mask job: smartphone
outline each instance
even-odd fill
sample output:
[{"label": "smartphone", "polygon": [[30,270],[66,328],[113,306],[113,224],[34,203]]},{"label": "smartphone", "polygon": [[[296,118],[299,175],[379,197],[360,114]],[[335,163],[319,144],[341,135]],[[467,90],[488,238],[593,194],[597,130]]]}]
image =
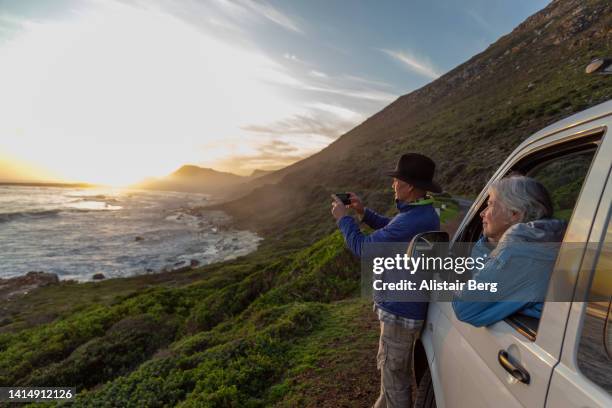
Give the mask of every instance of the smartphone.
[{"label": "smartphone", "polygon": [[344,205],[349,205],[351,204],[350,195],[349,193],[335,193],[335,197],[336,196],[341,200]]}]

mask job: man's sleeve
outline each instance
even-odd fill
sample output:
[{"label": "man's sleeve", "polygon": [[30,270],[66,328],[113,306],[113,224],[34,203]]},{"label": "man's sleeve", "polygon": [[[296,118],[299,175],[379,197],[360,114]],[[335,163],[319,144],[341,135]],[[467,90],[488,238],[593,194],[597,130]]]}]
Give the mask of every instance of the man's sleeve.
[{"label": "man's sleeve", "polygon": [[371,234],[365,235],[361,232],[353,217],[349,216],[343,216],[337,223],[343,235],[348,247],[356,256],[361,257],[363,244],[374,242],[401,242],[405,237],[413,235],[416,226],[409,226],[398,222],[388,223],[382,228],[378,229]]},{"label": "man's sleeve", "polygon": [[390,222],[390,218],[381,215],[366,207],[364,213],[362,220],[364,223],[373,229],[377,230],[386,226]]}]

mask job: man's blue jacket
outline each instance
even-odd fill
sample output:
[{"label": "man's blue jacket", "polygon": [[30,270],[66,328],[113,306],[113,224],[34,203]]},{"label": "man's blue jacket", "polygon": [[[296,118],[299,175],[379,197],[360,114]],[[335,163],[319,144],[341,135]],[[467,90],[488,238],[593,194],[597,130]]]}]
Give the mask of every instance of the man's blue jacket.
[{"label": "man's blue jacket", "polygon": [[[349,248],[356,256],[361,257],[363,244],[378,242],[410,242],[416,234],[429,231],[439,230],[440,226],[439,217],[435,210],[431,199],[410,203],[396,201],[396,206],[400,212],[393,218],[382,216],[367,208],[366,207],[362,221],[376,231],[368,235],[363,234],[352,216],[345,216],[339,219],[337,223]],[[381,302],[376,305],[382,309],[397,315],[411,319],[418,320],[425,319],[427,311],[427,302]]]}]

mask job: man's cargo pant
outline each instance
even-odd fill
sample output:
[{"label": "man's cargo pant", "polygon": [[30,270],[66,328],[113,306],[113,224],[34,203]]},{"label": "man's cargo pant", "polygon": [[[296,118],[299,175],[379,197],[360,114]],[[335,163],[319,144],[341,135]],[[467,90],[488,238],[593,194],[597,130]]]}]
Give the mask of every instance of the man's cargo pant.
[{"label": "man's cargo pant", "polygon": [[377,366],[381,373],[381,390],[380,395],[374,405],[374,408],[407,408],[412,406],[412,393],[411,389],[412,381],[412,354],[414,344],[419,335],[421,328],[410,329],[397,325],[386,323],[381,321],[381,330],[377,360]]}]

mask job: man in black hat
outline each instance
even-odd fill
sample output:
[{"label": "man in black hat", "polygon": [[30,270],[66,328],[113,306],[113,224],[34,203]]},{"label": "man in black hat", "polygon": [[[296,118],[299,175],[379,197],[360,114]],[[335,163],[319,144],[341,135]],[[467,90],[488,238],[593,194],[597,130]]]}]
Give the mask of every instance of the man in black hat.
[{"label": "man in black hat", "polygon": [[[433,180],[436,164],[428,157],[415,153],[409,153],[401,156],[394,171],[388,173],[393,179],[393,187],[398,214],[392,218],[385,217],[364,206],[356,194],[350,193],[351,204],[346,206],[335,195],[332,204],[332,212],[348,246],[355,255],[361,257],[363,245],[372,242],[409,242],[417,233],[439,230],[440,224],[438,215],[433,206],[433,200],[426,195],[428,191],[438,193],[443,190]],[[381,326],[377,365],[381,372],[381,392],[374,406],[375,408],[410,407],[412,403],[411,386],[412,349],[415,341],[418,337],[427,313],[427,302],[402,302],[380,301],[375,300],[374,308],[378,315]],[[347,215],[348,208],[352,208],[361,216],[361,220],[376,231],[364,236],[354,218]]]}]

